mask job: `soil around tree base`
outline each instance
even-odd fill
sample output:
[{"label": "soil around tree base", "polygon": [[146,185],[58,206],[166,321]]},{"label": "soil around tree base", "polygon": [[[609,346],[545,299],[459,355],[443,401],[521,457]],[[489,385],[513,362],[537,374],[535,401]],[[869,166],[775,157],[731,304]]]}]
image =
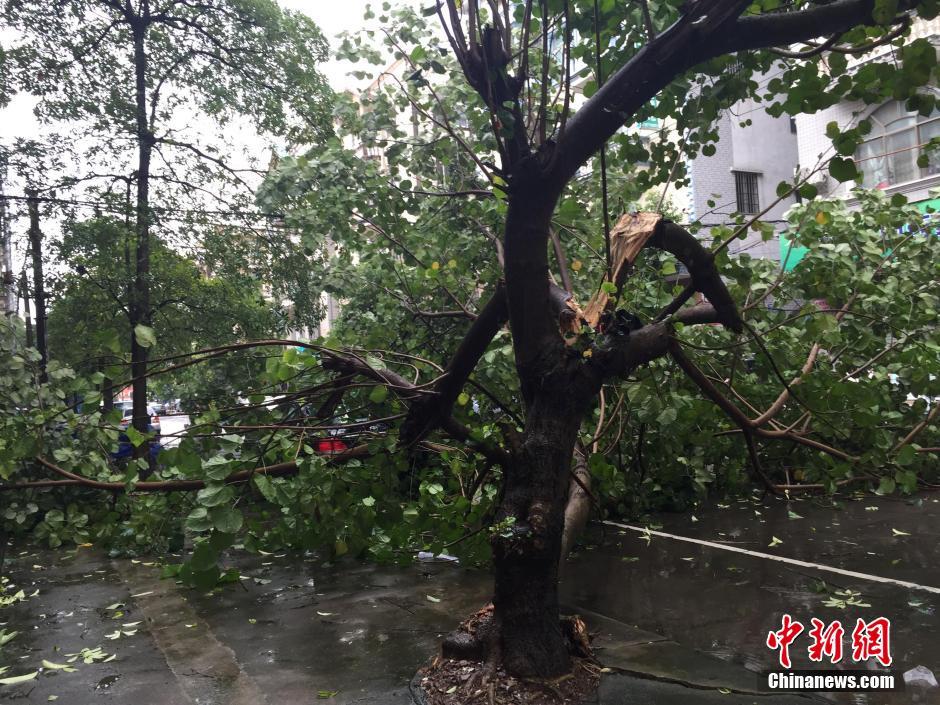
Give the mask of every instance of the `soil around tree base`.
[{"label": "soil around tree base", "polygon": [[572,673],[554,680],[522,679],[511,676],[501,668],[488,667],[481,661],[449,659],[439,656],[417,673],[410,686],[412,697],[416,705],[472,705],[478,703],[485,705],[576,705],[593,702],[600,678],[601,667],[590,659],[572,658]]}]

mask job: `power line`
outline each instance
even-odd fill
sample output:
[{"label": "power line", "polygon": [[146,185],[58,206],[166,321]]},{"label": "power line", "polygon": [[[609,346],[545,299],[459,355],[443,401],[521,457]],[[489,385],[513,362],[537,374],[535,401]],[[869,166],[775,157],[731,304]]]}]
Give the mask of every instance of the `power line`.
[{"label": "power line", "polygon": [[[270,220],[277,220],[280,216],[257,212],[233,210],[209,209],[186,209],[163,206],[149,206],[150,210],[161,213],[185,215],[215,215],[249,219]],[[45,196],[37,196],[34,200],[42,202],[93,208],[110,212],[124,214],[128,212],[128,208],[118,207],[107,201],[94,201],[60,198]],[[0,194],[0,199],[7,201],[14,201],[27,202],[31,199],[27,195]]]}]

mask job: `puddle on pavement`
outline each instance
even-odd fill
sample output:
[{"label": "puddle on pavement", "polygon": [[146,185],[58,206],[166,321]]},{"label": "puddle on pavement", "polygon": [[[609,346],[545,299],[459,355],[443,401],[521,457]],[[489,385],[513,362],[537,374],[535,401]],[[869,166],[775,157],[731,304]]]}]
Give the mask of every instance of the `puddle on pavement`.
[{"label": "puddle on pavement", "polygon": [[96,690],[108,690],[119,680],[121,676],[116,674],[114,675],[110,675],[103,678],[98,681],[94,688]]},{"label": "puddle on pavement", "polygon": [[[858,618],[888,617],[891,621],[892,668],[903,672],[921,665],[940,675],[937,609],[940,595],[786,564],[661,537],[643,535],[607,527],[591,531],[592,545],[583,546],[567,568],[562,594],[566,603],[583,606],[731,662],[737,663],[755,672],[777,666],[776,655],[765,644],[768,632],[779,629],[785,612],[809,627],[812,616],[828,623],[838,618],[846,629],[844,659],[835,669],[866,668],[851,662],[851,633]],[[656,515],[643,524],[669,533],[940,588],[940,548],[935,537],[940,521],[940,502],[928,493],[912,501],[872,497],[843,502],[835,509],[826,500],[734,502],[689,515]],[[834,702],[868,705],[940,701],[940,691],[933,689],[922,700],[915,692],[833,696]],[[808,638],[805,632],[789,651],[795,668],[816,669],[826,666],[808,660]]]}]

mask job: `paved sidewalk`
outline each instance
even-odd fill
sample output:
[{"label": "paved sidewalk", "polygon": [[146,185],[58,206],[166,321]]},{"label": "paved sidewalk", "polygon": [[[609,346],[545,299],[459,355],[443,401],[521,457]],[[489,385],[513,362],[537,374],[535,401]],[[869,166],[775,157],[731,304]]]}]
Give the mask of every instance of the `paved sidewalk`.
[{"label": "paved sidewalk", "polygon": [[[41,670],[35,679],[14,686],[0,686],[0,701],[42,703],[53,697],[68,705],[105,702],[147,705],[294,705],[318,700],[338,704],[403,705],[412,701],[407,686],[415,671],[435,650],[442,635],[487,599],[490,577],[444,563],[423,563],[405,569],[346,562],[329,569],[289,557],[242,557],[239,562],[246,580],[215,595],[202,595],[160,579],[158,566],[139,561],[111,560],[88,548],[66,553],[45,551],[14,556],[7,566],[17,590],[22,588],[27,598],[0,612],[3,629],[20,633],[3,648],[1,663],[9,668],[4,677]],[[607,665],[641,675],[609,675],[598,695],[599,703],[752,703],[754,698],[719,692],[718,688],[752,689],[756,680],[747,672],[623,624],[588,613],[588,621],[598,633],[599,654]],[[69,655],[101,647],[101,658],[86,665],[82,657],[68,665]],[[760,697],[764,705],[807,701]],[[44,660],[76,669],[42,668]]]}]

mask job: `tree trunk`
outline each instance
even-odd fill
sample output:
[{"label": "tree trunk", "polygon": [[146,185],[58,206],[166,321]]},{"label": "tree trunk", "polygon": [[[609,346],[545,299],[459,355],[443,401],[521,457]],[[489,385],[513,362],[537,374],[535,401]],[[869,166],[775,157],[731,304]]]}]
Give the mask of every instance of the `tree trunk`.
[{"label": "tree trunk", "polygon": [[591,496],[588,491],[591,485],[591,476],[587,464],[587,453],[585,449],[578,448],[573,457],[573,464],[564,517],[562,545],[560,555],[563,570],[567,558],[573,548],[575,543],[587,524],[590,515],[591,503]]},{"label": "tree trunk", "polygon": [[578,395],[563,384],[545,384],[530,403],[522,442],[506,475],[504,491],[497,521],[515,520],[493,539],[495,575],[494,620],[499,636],[499,655],[508,671],[520,677],[557,677],[570,671],[571,662],[561,626],[558,602],[558,577],[566,500],[572,455],[583,412],[576,400]]},{"label": "tree trunk", "polygon": [[39,206],[35,191],[30,189],[27,193],[28,199],[29,228],[28,232],[30,245],[33,273],[33,291],[35,306],[35,319],[36,347],[40,355],[40,381],[46,381],[46,369],[48,361],[46,330],[46,315],[42,253],[42,235],[39,225]]},{"label": "tree trunk", "polygon": [[101,383],[102,409],[104,413],[108,413],[114,409],[114,382],[109,376],[105,375]]},{"label": "tree trunk", "polygon": [[[133,26],[135,76],[136,82],[135,86],[138,160],[136,206],[136,248],[135,275],[130,308],[133,427],[141,433],[147,433],[149,425],[149,416],[147,412],[147,384],[148,348],[138,342],[136,331],[137,325],[149,326],[151,322],[150,299],[150,244],[149,179],[154,137],[148,120],[146,83],[148,62],[145,46],[147,26],[143,21]],[[137,450],[144,454],[148,448],[143,443]]]},{"label": "tree trunk", "polygon": [[5,329],[4,336],[11,349],[15,348],[16,337],[14,321],[17,313],[16,300],[16,279],[13,270],[10,220],[4,190],[7,175],[6,152],[2,151],[0,155],[0,271],[2,292],[3,310],[3,325]]}]

